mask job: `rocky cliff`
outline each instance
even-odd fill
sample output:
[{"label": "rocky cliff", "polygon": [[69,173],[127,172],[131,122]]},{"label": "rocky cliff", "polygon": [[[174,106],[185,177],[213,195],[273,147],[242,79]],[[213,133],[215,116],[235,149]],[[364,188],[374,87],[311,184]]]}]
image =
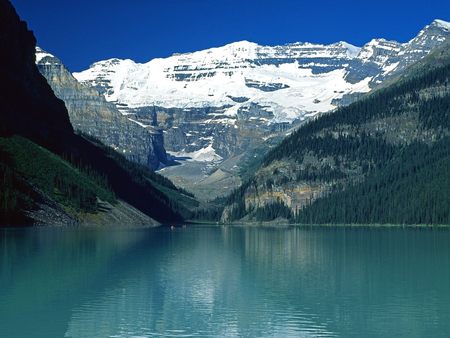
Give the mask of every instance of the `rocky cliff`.
[{"label": "rocky cliff", "polygon": [[[140,123],[157,126],[163,129],[165,149],[173,156],[192,159],[183,163],[183,169],[172,167],[164,169],[163,174],[202,198],[208,199],[229,193],[239,181],[243,163],[252,162],[252,158],[263,156],[278,139],[286,136],[310,118],[352,103],[372,90],[398,77],[412,64],[440,45],[450,34],[450,24],[440,20],[436,20],[421,30],[417,36],[404,43],[382,39],[374,39],[360,48],[343,41],[328,45],[301,42],[278,46],[264,46],[244,41],[192,53],[178,54],[162,59],[155,59],[143,64],[129,60],[113,59],[96,62],[86,70],[73,75],[80,81],[96,89],[121,111]],[[200,169],[201,175],[192,174]]]},{"label": "rocky cliff", "polygon": [[44,75],[56,96],[65,102],[73,128],[77,131],[94,137],[116,150],[130,160],[154,169],[170,163],[165,152],[162,132],[159,128],[133,121],[122,115],[114,105],[108,102],[94,89],[78,82],[62,63],[59,59],[37,47],[36,52],[36,63],[40,72]]},{"label": "rocky cliff", "polygon": [[253,143],[257,143],[298,124],[313,116],[348,104],[385,81],[402,73],[406,68],[426,55],[450,36],[450,24],[437,19],[421,30],[417,36],[405,43],[376,38],[360,48],[342,41],[329,45],[306,43],[295,43],[279,46],[262,46],[245,40],[220,47],[191,53],[174,55],[168,58],[152,60],[142,65],[131,60],[111,59],[94,63],[89,69],[73,75],[79,80],[96,88],[122,111],[144,124],[155,124],[163,128],[166,148],[170,152],[195,158],[208,152],[210,160],[223,160],[243,152]]},{"label": "rocky cliff", "polygon": [[269,152],[256,171],[245,183],[230,196],[222,216],[222,221],[226,222],[241,219],[270,219],[287,215],[302,222],[384,222],[394,222],[442,224],[447,223],[449,193],[447,188],[449,155],[447,142],[450,135],[450,62],[449,41],[445,43],[416,64],[390,85],[376,91],[348,106],[324,115],[304,125]]},{"label": "rocky cliff", "polygon": [[[151,222],[148,217],[161,222],[172,222],[182,220],[180,211],[185,209],[176,202],[182,196],[172,183],[144,167],[129,161],[111,149],[74,133],[64,102],[56,97],[52,89],[35,64],[36,58],[35,54],[36,42],[32,32],[28,30],[26,23],[20,20],[10,1],[0,0],[0,188],[0,226],[15,224],[32,224],[29,218],[49,224],[49,216],[59,224],[63,223],[62,216],[69,223],[73,221],[77,213],[111,213],[116,220],[125,222],[132,221],[127,215]],[[118,209],[114,216],[114,209],[117,205]],[[105,200],[111,204],[106,207]]]},{"label": "rocky cliff", "polygon": [[61,148],[64,138],[73,132],[63,101],[56,99],[51,89],[36,67],[34,50],[36,41],[32,32],[28,30],[26,23],[19,19],[13,7],[9,1],[1,0],[0,5],[0,121],[0,134],[6,134],[19,133],[28,137],[39,143],[56,148]]}]

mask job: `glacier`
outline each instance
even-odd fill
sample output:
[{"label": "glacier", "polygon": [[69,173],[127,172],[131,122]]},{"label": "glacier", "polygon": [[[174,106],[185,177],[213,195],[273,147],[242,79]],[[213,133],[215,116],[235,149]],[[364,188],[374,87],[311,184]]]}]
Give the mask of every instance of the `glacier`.
[{"label": "glacier", "polygon": [[[381,39],[374,39],[361,48],[342,41],[329,45],[296,42],[279,46],[263,46],[247,41],[236,42],[220,47],[184,54],[177,54],[167,58],[158,58],[142,64],[130,60],[111,59],[94,63],[90,68],[73,75],[80,81],[100,89],[108,101],[119,103],[119,109],[124,112],[131,108],[144,107],[186,108],[224,107],[223,116],[235,117],[239,109],[255,104],[263,106],[274,114],[267,123],[292,122],[299,119],[336,108],[336,104],[343,96],[354,93],[366,93],[383,80],[424,56],[433,48],[446,39],[450,31],[450,24],[441,20],[435,20],[410,41],[403,43]],[[235,97],[246,98],[245,102],[236,102]]]}]

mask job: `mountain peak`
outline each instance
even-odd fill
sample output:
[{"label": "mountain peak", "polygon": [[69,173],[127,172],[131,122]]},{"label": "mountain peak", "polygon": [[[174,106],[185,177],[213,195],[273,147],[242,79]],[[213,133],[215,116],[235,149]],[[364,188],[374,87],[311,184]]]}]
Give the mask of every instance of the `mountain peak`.
[{"label": "mountain peak", "polygon": [[95,68],[100,68],[98,69],[112,67],[123,64],[129,66],[137,64],[133,60],[127,59],[113,58],[109,58],[111,59],[107,59],[95,62],[89,66],[90,69]]},{"label": "mountain peak", "polygon": [[417,36],[408,42],[413,48],[417,48],[418,45],[425,46],[428,51],[435,47],[439,44],[446,40],[450,35],[450,23],[442,20],[436,19],[430,24],[426,26],[421,30]]},{"label": "mountain peak", "polygon": [[437,19],[433,21],[431,25],[436,26],[438,26],[447,30],[450,30],[450,22],[445,21],[443,20]]},{"label": "mountain peak", "polygon": [[134,63],[130,61],[113,59],[97,62],[89,69],[74,75],[79,81],[90,84],[98,88],[100,84],[108,101],[118,102],[122,111],[146,107],[155,107],[185,109],[201,109],[205,107],[226,110],[225,115],[234,117],[241,113],[261,109],[270,121],[288,122],[333,109],[346,94],[366,92],[389,76],[393,71],[400,72],[407,66],[425,56],[430,50],[439,45],[450,35],[448,30],[428,25],[409,43],[401,43],[384,39],[373,39],[361,48],[344,41],[339,41],[329,45],[300,42],[274,46],[262,45],[245,40],[203,50],[175,55],[165,58],[154,59],[144,64]]},{"label": "mountain peak", "polygon": [[344,48],[346,48],[348,52],[348,55],[352,57],[356,57],[359,53],[361,49],[361,47],[358,47],[351,44],[345,41],[340,41],[335,44]]},{"label": "mountain peak", "polygon": [[236,48],[252,48],[260,46],[256,43],[246,40],[242,40],[240,41],[234,42],[226,45],[225,47]]},{"label": "mountain peak", "polygon": [[39,62],[46,57],[49,57],[54,58],[54,55],[51,54],[47,52],[41,48],[37,46],[36,47],[36,54],[35,52],[36,58],[36,62]]}]

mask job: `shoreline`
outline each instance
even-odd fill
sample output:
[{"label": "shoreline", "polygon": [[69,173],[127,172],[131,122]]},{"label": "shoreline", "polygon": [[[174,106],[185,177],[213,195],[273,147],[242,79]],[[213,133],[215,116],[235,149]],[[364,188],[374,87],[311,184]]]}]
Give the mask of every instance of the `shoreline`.
[{"label": "shoreline", "polygon": [[374,228],[422,228],[420,229],[429,228],[450,228],[450,224],[380,224],[376,223],[372,224],[361,223],[347,224],[336,223],[326,224],[310,224],[288,223],[264,222],[238,222],[224,223],[201,221],[187,221],[186,224],[200,227],[203,226],[210,226],[225,227],[229,226],[236,227],[250,227],[279,228],[297,227],[302,228]]},{"label": "shoreline", "polygon": [[239,222],[225,223],[202,221],[194,221],[190,220],[185,222],[175,223],[151,223],[147,224],[137,223],[121,223],[101,224],[81,222],[73,225],[59,224],[61,225],[53,224],[46,225],[42,224],[18,225],[0,226],[0,229],[16,229],[45,228],[74,229],[72,230],[83,229],[129,229],[172,228],[176,229],[190,227],[195,227],[199,228],[206,227],[226,227],[249,228],[272,228],[276,229],[297,228],[385,228],[393,228],[430,229],[450,229],[450,224],[364,224],[360,223],[356,224],[306,224],[274,222]]}]

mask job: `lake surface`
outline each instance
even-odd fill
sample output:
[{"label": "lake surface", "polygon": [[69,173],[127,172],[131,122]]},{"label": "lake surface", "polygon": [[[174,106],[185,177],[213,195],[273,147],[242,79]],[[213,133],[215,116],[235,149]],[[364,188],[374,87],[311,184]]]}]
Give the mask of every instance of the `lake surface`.
[{"label": "lake surface", "polygon": [[450,229],[293,228],[281,229],[222,227],[202,227],[171,230],[163,228],[136,230],[48,229],[0,230],[0,334],[1,338],[18,337],[151,337],[156,336],[193,337],[450,337]]}]

